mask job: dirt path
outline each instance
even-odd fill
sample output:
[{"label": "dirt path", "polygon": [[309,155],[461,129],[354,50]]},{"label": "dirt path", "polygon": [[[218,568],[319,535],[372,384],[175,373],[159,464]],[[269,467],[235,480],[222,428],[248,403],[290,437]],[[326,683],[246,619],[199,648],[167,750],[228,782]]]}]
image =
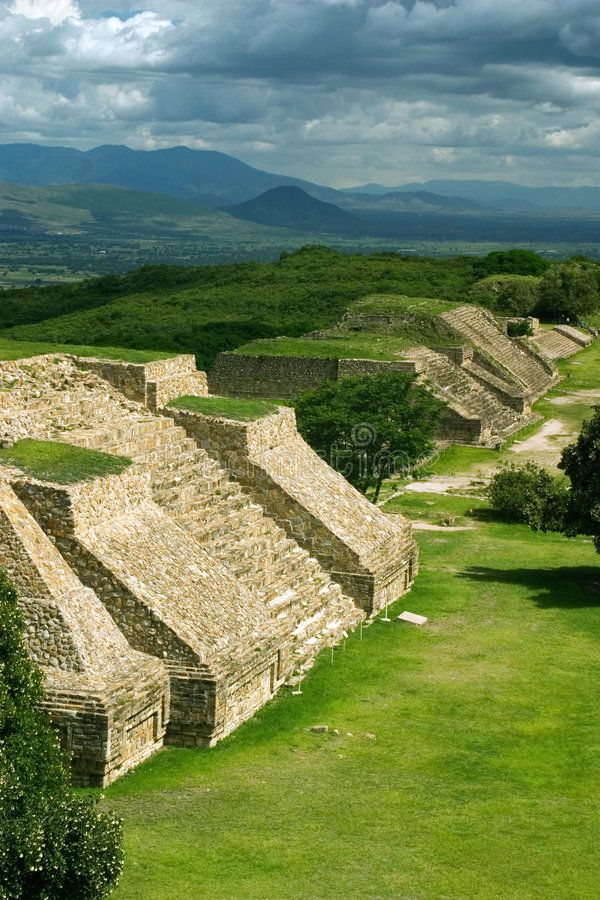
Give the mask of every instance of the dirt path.
[{"label": "dirt path", "polygon": [[481,496],[484,489],[487,478],[482,478],[472,475],[447,476],[442,475],[438,476],[433,476],[427,480],[423,480],[410,483],[404,486],[404,491],[415,493],[435,493],[439,494],[450,493],[473,495]]},{"label": "dirt path", "polygon": [[557,419],[550,419],[534,434],[522,441],[516,441],[509,447],[510,451],[520,454],[541,451],[551,451],[556,447],[547,439],[566,433],[564,423]]}]

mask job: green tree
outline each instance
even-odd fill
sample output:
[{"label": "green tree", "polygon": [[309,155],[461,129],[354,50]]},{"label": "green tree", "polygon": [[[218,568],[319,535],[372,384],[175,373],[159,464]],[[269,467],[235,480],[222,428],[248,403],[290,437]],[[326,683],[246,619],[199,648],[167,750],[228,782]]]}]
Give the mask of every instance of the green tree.
[{"label": "green tree", "polygon": [[122,831],[120,822],[111,814],[98,813],[94,798],[76,795],[69,786],[68,771],[56,738],[47,718],[38,708],[43,696],[41,673],[29,658],[23,642],[24,624],[17,605],[16,592],[4,574],[0,571],[0,897],[4,900],[100,900],[108,895],[118,880],[122,866]]},{"label": "green tree", "polygon": [[527,316],[539,305],[541,278],[527,275],[500,274],[490,276],[474,284],[470,291],[470,296],[474,301],[490,306],[500,314],[506,316]]},{"label": "green tree", "polygon": [[299,430],[310,445],[364,494],[373,489],[373,503],[377,500],[384,478],[407,471],[433,449],[435,435],[444,405],[416,383],[416,376],[410,373],[388,371],[372,376],[343,378],[336,382],[328,381],[316,389],[300,396],[295,403]]},{"label": "green tree", "polygon": [[600,554],[600,406],[595,406],[593,418],[584,422],[579,436],[576,442],[568,446],[563,450],[560,467],[569,478],[571,485],[569,505],[564,528],[565,533],[569,535],[584,534],[593,536],[596,549]]},{"label": "green tree", "polygon": [[504,465],[492,478],[487,490],[487,495],[494,510],[506,521],[527,524],[535,530],[561,531],[564,526],[569,494],[566,479],[553,477],[546,469],[532,462],[528,462],[523,465],[512,463]]},{"label": "green tree", "polygon": [[473,274],[478,280],[487,276],[497,274],[532,275],[541,275],[549,268],[550,263],[542,257],[533,252],[520,249],[513,249],[506,251],[494,251],[481,258],[476,259],[473,264]]},{"label": "green tree", "polygon": [[567,318],[576,321],[600,308],[600,295],[599,291],[600,275],[600,267],[594,263],[583,260],[574,260],[564,264],[552,266],[543,277],[540,286],[540,297],[536,312],[542,317],[556,321]]}]

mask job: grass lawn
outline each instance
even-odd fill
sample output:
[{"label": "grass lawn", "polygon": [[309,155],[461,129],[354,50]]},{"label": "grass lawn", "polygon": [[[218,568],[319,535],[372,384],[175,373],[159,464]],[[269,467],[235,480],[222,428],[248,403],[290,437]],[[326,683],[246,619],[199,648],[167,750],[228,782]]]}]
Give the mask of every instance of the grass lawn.
[{"label": "grass lawn", "polygon": [[77,345],[42,342],[21,341],[12,339],[0,338],[0,360],[10,360],[28,358],[34,356],[52,353],[60,353],[86,357],[95,357],[118,360],[135,363],[143,363],[176,356],[178,354],[170,352],[134,350],[125,348],[103,347],[88,345]]},{"label": "grass lawn", "polygon": [[175,408],[200,413],[209,416],[215,416],[243,420],[253,420],[277,412],[277,405],[264,400],[254,399],[234,398],[214,396],[183,396],[171,401],[168,405]]},{"label": "grass lawn", "polygon": [[[126,818],[126,869],[114,900],[195,900],[199,898],[596,898],[600,893],[597,834],[600,787],[597,775],[600,711],[597,699],[600,629],[600,559],[589,542],[496,523],[481,500],[427,494],[403,497],[390,505],[416,519],[437,521],[447,513],[473,525],[473,531],[420,531],[421,572],[410,595],[394,607],[426,614],[431,620],[425,628],[379,623],[349,638],[346,649],[322,655],[304,683],[302,696],[282,695],[213,751],[166,750],[106,791],[108,804]],[[310,733],[309,727],[319,722],[340,730],[339,735]]]},{"label": "grass lawn", "polygon": [[131,464],[130,459],[74,446],[66,443],[25,439],[17,442],[10,448],[0,449],[0,462],[20,468],[27,474],[38,479],[63,484],[68,484],[113,474],[118,474]]}]

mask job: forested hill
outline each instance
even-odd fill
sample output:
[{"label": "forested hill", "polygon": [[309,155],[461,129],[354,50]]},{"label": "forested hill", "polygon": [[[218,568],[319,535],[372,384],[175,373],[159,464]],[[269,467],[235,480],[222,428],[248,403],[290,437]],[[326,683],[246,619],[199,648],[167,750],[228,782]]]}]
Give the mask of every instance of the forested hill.
[{"label": "forested hill", "polygon": [[550,263],[532,252],[517,250],[490,253],[485,257],[427,258],[384,253],[369,255],[346,255],[325,247],[315,246],[284,254],[275,264],[254,262],[202,267],[147,266],[122,276],[107,276],[69,285],[3,291],[0,307],[0,336],[22,340],[123,347],[138,349],[195,352],[200,367],[209,367],[218,351],[235,348],[255,338],[285,335],[294,337],[335,324],[354,299],[375,294],[399,294],[484,304],[503,315],[542,314],[553,320],[595,316],[600,309],[600,265],[580,257],[563,263]]},{"label": "forested hill", "polygon": [[199,267],[147,266],[122,276],[107,276],[71,285],[3,291],[0,309],[0,329],[18,339],[194,352],[203,368],[211,364],[217,351],[234,348],[252,339],[285,334],[295,336],[336,323],[351,301],[368,293],[400,292],[411,296],[428,295],[460,300],[473,280],[473,258],[435,259],[399,256],[395,254],[347,255],[322,247],[310,247],[285,255],[276,263],[249,263]]}]

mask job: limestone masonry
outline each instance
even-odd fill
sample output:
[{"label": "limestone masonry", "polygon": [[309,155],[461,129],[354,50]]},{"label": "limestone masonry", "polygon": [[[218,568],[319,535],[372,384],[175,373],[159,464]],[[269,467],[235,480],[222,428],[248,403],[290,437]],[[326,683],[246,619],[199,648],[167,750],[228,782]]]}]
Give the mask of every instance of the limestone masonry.
[{"label": "limestone masonry", "polygon": [[65,485],[41,481],[5,464],[0,469],[0,564],[15,582],[26,621],[28,650],[45,672],[48,711],[71,755],[75,783],[104,786],[168,742],[192,746],[211,746],[238,726],[273,696],[282,684],[300,680],[320,650],[341,641],[348,630],[409,590],[417,571],[417,550],[408,521],[377,510],[322,461],[299,437],[291,409],[244,424],[164,407],[174,396],[207,393],[206,376],[195,371],[191,356],[138,364],[54,355],[0,363],[0,438],[4,445],[23,438],[58,441],[129,457],[133,463],[120,474]]},{"label": "limestone masonry", "polygon": [[[390,300],[390,311],[367,314],[349,311],[334,331],[305,336],[315,344],[315,356],[273,355],[272,350],[260,353],[261,341],[254,342],[252,354],[242,351],[220,353],[208,378],[209,390],[216,394],[272,398],[291,398],[328,380],[392,369],[416,373],[420,382],[446,404],[439,436],[443,440],[494,446],[538,418],[532,413],[531,404],[557,382],[556,359],[576,352],[593,340],[591,336],[571,326],[557,326],[553,331],[537,330],[533,337],[509,338],[503,326],[486,310],[477,306],[450,304],[447,312],[424,315],[417,300],[402,313],[393,307],[395,297]],[[382,334],[399,337],[397,360],[335,358],[335,340],[356,333],[369,337]],[[412,346],[403,346],[401,339],[417,325],[430,333],[432,347],[413,339]],[[319,354],[319,342],[328,339],[333,358],[325,358]],[[379,310],[385,310],[385,296],[379,299]]]}]

